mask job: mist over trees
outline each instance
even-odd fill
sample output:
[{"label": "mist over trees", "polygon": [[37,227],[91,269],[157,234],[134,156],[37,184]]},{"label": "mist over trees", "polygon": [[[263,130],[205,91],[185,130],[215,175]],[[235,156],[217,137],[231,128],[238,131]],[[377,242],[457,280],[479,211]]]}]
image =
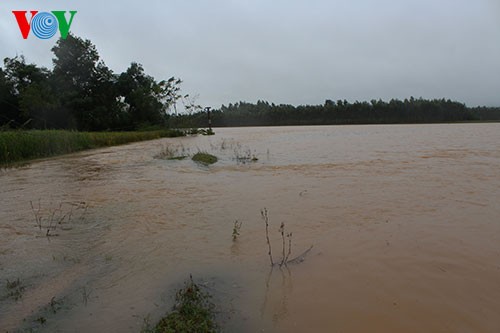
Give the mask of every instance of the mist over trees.
[{"label": "mist over trees", "polygon": [[[208,127],[207,116],[202,106],[196,104],[195,98],[180,94],[181,80],[174,77],[159,81],[147,74],[141,64],[134,62],[122,73],[118,74],[109,69],[100,57],[96,48],[90,41],[69,34],[67,39],[59,39],[53,48],[53,68],[49,69],[27,62],[23,55],[4,59],[4,66],[0,70],[0,129],[16,128],[23,129],[67,129],[91,131],[115,131],[144,129],[154,127]],[[322,105],[304,105],[296,106],[285,104],[278,105],[264,101],[254,103],[240,102],[222,107],[211,112],[212,125],[216,127],[229,126],[331,125],[336,124],[421,123],[500,120],[500,108],[489,108],[485,107],[469,108],[463,103],[442,99],[427,100],[411,98],[403,100],[393,99],[389,101],[376,100],[351,103],[345,100],[326,100]],[[181,100],[187,113],[177,114],[176,105]]]}]

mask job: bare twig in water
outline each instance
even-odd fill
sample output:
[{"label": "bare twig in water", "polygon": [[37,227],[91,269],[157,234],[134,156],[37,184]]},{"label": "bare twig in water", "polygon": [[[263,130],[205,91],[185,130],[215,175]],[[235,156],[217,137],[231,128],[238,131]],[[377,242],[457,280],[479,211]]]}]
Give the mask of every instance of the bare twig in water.
[{"label": "bare twig in water", "polygon": [[[279,264],[274,262],[272,257],[271,244],[269,237],[269,221],[268,212],[265,207],[261,212],[261,216],[266,226],[266,238],[269,250],[269,255],[271,263],[271,266],[279,265],[280,268],[289,264],[296,264],[301,262],[305,260],[305,256],[312,250],[313,246],[308,249],[298,256],[292,259],[288,259],[291,255],[292,251],[292,239],[293,233],[286,233],[285,226],[284,222],[281,223],[279,230],[282,240],[282,258]],[[286,244],[286,237],[288,240],[288,250]]]},{"label": "bare twig in water", "polygon": [[240,237],[240,231],[242,226],[242,222],[239,222],[237,219],[234,223],[233,229],[232,236],[233,241],[236,241],[238,237],[239,235]]},{"label": "bare twig in water", "polygon": [[[79,215],[79,220],[83,220],[89,206],[84,202],[60,202],[58,206],[55,208],[50,207],[42,210],[41,203],[41,199],[38,199],[38,207],[36,207],[31,200],[30,205],[36,222],[36,226],[41,230],[46,229],[45,237],[60,236],[53,232],[59,228],[57,227],[71,222],[74,215],[77,211],[84,211]],[[66,206],[70,206],[67,209]]]},{"label": "bare twig in water", "polygon": [[285,224],[283,221],[280,226],[279,231],[281,235],[282,239],[282,259],[280,265],[280,267],[284,265],[286,263],[285,261],[286,257],[285,255],[286,251],[285,234]]},{"label": "bare twig in water", "polygon": [[292,259],[287,261],[287,264],[296,264],[300,263],[304,261],[307,254],[312,250],[313,246],[312,244],[310,247],[310,248],[305,251],[298,256]]},{"label": "bare twig in water", "polygon": [[30,203],[31,207],[35,217],[36,223],[40,230],[42,229],[42,218],[40,215],[41,207],[40,198],[38,201],[38,208],[36,211],[33,205],[33,203],[31,200]]},{"label": "bare twig in water", "polygon": [[80,221],[83,221],[85,218],[86,213],[87,213],[89,206],[89,204],[85,202],[81,202],[81,206],[84,210],[80,217]]},{"label": "bare twig in water", "polygon": [[292,233],[287,233],[288,243],[288,252],[284,261],[286,263],[288,263],[288,259],[291,254],[292,250]]},{"label": "bare twig in water", "polygon": [[63,224],[65,219],[67,219],[67,223],[68,223],[72,220],[71,219],[73,212],[74,207],[75,206],[71,205],[70,211],[63,215],[63,213],[60,205],[60,209],[61,211],[59,220],[57,222],[58,226],[59,225]]},{"label": "bare twig in water", "polygon": [[86,306],[88,302],[90,295],[92,292],[91,290],[87,290],[86,287],[82,287],[82,296],[84,305]]},{"label": "bare twig in water", "polygon": [[[55,209],[52,210],[52,213],[50,218],[48,222],[49,222],[47,227],[46,236],[48,237],[53,236],[55,236],[50,234],[51,230],[53,230],[57,229],[57,224],[58,223],[54,224],[54,218],[56,214],[57,211],[59,217],[60,216],[62,215],[62,203],[60,203],[59,206],[59,208]],[[66,218],[65,217],[64,215],[62,219]]]},{"label": "bare twig in water", "polygon": [[269,237],[269,233],[268,228],[269,230],[269,225],[268,212],[266,208],[265,207],[262,211],[261,209],[261,215],[262,219],[265,223],[266,229],[266,238],[268,246],[269,251],[268,254],[270,259],[271,265],[272,266],[274,266],[274,262],[272,256],[272,250],[270,241]]}]

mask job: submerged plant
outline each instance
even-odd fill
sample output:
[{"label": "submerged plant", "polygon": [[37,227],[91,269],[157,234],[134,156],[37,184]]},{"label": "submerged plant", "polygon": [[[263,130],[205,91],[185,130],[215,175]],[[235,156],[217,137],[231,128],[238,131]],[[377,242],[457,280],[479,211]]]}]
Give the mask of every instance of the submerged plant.
[{"label": "submerged plant", "polygon": [[7,290],[7,294],[6,297],[8,298],[12,298],[17,301],[17,300],[21,299],[23,294],[25,290],[25,288],[22,284],[19,278],[15,279],[17,280],[11,281],[7,280],[5,286]]},{"label": "submerged plant", "polygon": [[185,284],[184,288],[178,291],[176,295],[176,302],[171,313],[161,319],[152,332],[163,333],[213,333],[217,332],[217,326],[214,319],[214,304],[210,302],[211,296],[207,293],[202,291],[198,285],[194,283],[191,275],[189,281]]},{"label": "submerged plant", "polygon": [[42,209],[41,200],[39,198],[37,208],[31,200],[30,202],[31,208],[35,218],[36,226],[40,229],[38,230],[46,229],[46,236],[49,237],[58,236],[58,234],[53,233],[59,226],[70,223],[77,211],[80,213],[77,220],[83,220],[89,206],[86,202],[61,202],[57,208],[50,207],[47,209]]},{"label": "submerged plant", "polygon": [[86,307],[90,296],[92,292],[92,290],[88,290],[85,286],[81,288],[81,291],[83,303]]},{"label": "submerged plant", "polygon": [[242,226],[242,222],[239,222],[237,219],[234,223],[232,235],[233,242],[234,240],[235,242],[240,235],[240,231]]},{"label": "submerged plant", "polygon": [[282,260],[278,263],[273,260],[271,243],[269,236],[269,219],[268,212],[265,207],[261,212],[261,217],[265,224],[265,229],[266,239],[268,247],[268,255],[270,259],[271,265],[273,268],[276,264],[280,266],[280,268],[289,264],[294,264],[302,262],[307,254],[312,250],[313,246],[303,252],[298,256],[290,260],[289,258],[292,252],[292,239],[293,233],[287,233],[285,229],[285,224],[283,221],[281,224],[279,230],[282,240]]},{"label": "submerged plant", "polygon": [[208,136],[216,135],[215,134],[215,132],[211,129],[213,128],[210,128],[206,129],[200,129],[198,132],[203,135]]},{"label": "submerged plant", "polygon": [[256,162],[259,160],[258,159],[254,153],[249,149],[243,152],[242,153],[240,149],[234,149],[235,157],[236,161],[239,163],[243,164],[251,162]]},{"label": "submerged plant", "polygon": [[242,145],[238,142],[233,139],[222,138],[218,144],[211,144],[212,149],[216,150],[215,149],[223,151],[223,150],[232,149],[241,149]]},{"label": "submerged plant", "polygon": [[55,295],[51,300],[49,304],[51,312],[53,312],[53,314],[56,314],[62,307],[62,300],[56,300]]},{"label": "submerged plant", "polygon": [[189,147],[187,150],[183,145],[177,146],[176,146],[167,145],[163,146],[159,153],[154,156],[154,158],[158,159],[171,160],[182,160],[188,157],[189,151]]},{"label": "submerged plant", "polygon": [[193,161],[206,165],[208,165],[216,163],[218,160],[218,158],[217,157],[206,152],[201,152],[196,153],[192,158]]},{"label": "submerged plant", "polygon": [[265,207],[262,211],[261,209],[261,217],[265,224],[266,237],[268,248],[268,254],[270,259],[271,265],[272,266],[274,266],[274,263],[272,255],[272,250],[271,243],[269,237],[269,223],[268,212],[266,208]]}]

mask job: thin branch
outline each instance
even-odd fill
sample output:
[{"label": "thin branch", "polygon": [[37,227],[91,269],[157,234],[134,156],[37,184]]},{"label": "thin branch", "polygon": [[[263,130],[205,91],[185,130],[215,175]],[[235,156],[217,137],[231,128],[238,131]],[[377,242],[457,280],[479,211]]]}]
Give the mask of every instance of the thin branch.
[{"label": "thin branch", "polygon": [[281,233],[282,241],[282,260],[280,264],[280,267],[284,265],[286,263],[285,261],[286,257],[285,255],[286,251],[285,232],[285,224],[283,221],[280,226],[279,231]]},{"label": "thin branch", "polygon": [[271,266],[274,266],[274,260],[273,262],[271,243],[269,237],[269,225],[268,212],[266,208],[265,207],[262,211],[261,209],[261,215],[262,219],[265,223],[266,227],[266,238],[268,246],[269,252],[268,251],[269,259],[270,257]]},{"label": "thin branch", "polygon": [[287,265],[289,256],[291,255],[292,249],[292,233],[288,233],[287,236],[289,242],[288,247],[288,252],[284,261],[285,265]]},{"label": "thin branch", "polygon": [[296,264],[300,263],[304,261],[307,254],[312,250],[313,246],[312,244],[311,247],[298,256],[288,261],[287,260],[287,264]]},{"label": "thin branch", "polygon": [[42,218],[40,215],[41,206],[40,199],[38,201],[38,210],[35,210],[34,205],[33,207],[33,203],[31,200],[30,203],[31,207],[35,217],[36,223],[40,230],[42,229]]}]

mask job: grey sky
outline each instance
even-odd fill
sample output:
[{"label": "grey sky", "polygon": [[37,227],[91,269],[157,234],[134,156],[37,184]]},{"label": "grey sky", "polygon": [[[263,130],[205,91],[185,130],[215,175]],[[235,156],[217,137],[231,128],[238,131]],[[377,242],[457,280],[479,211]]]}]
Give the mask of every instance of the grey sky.
[{"label": "grey sky", "polygon": [[51,48],[59,35],[47,42],[32,37],[23,41],[11,10],[78,10],[71,31],[78,36],[90,39],[96,46],[105,63],[116,72],[124,71],[132,61],[142,63],[148,73],[159,79],[175,76],[184,80],[183,92],[193,95],[199,94],[198,103],[215,107],[242,100],[252,102],[259,99],[277,103],[304,104],[321,104],[326,99],[366,100],[414,97],[435,98],[443,97],[461,101],[469,105],[500,105],[500,0],[210,0],[118,1],[112,2],[89,0],[84,1],[40,0],[36,1],[4,0],[0,6],[0,58],[24,53],[28,61],[51,67]]}]

